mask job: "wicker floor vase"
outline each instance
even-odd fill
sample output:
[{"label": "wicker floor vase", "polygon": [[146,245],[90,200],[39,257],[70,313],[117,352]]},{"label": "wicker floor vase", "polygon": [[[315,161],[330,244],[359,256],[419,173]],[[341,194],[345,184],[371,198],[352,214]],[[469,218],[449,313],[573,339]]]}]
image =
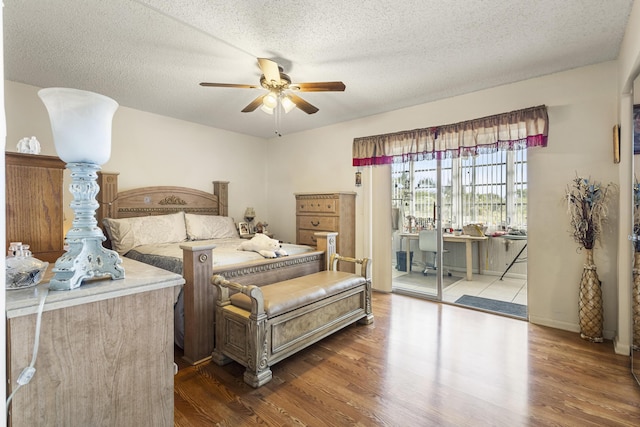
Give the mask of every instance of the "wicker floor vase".
[{"label": "wicker floor vase", "polygon": [[632,295],[632,317],[633,323],[632,327],[633,333],[633,350],[640,350],[640,252],[636,252],[634,255],[633,282]]},{"label": "wicker floor vase", "polygon": [[582,278],[580,283],[579,300],[579,316],[580,334],[581,338],[594,342],[603,342],[603,304],[601,284],[597,274],[596,267],[593,261],[593,249],[585,249],[587,257],[583,270]]}]

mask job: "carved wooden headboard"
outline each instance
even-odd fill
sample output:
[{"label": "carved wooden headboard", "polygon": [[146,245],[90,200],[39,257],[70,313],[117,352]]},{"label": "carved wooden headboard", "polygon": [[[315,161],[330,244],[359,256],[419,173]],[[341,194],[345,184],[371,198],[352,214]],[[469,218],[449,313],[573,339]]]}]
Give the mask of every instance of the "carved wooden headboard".
[{"label": "carved wooden headboard", "polygon": [[181,211],[198,214],[228,216],[228,181],[213,181],[213,194],[202,191],[185,187],[169,186],[162,186],[146,187],[118,192],[118,173],[98,172],[98,180],[100,190],[97,198],[99,205],[96,216],[99,225],[102,225],[102,219],[106,217],[113,218],[122,218],[169,214]]}]

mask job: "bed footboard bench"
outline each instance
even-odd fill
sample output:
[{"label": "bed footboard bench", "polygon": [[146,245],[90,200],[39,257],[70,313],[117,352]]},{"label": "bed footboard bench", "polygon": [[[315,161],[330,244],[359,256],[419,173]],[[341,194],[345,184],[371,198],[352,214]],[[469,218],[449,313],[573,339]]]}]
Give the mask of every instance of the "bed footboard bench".
[{"label": "bed footboard bench", "polygon": [[[273,378],[270,366],[354,322],[372,324],[370,265],[368,258],[356,259],[332,254],[328,270],[260,287],[229,282],[221,275],[214,275],[211,281],[218,289],[216,305],[216,338],[212,359],[220,365],[235,361],[245,366],[244,381],[255,389]],[[337,261],[360,264],[360,274],[336,271]],[[230,290],[238,292],[230,296]]]}]

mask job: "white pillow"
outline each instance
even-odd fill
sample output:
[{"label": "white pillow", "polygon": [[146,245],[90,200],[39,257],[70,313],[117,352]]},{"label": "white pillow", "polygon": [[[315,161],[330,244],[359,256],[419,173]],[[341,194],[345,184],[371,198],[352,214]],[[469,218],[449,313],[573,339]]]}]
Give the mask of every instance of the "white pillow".
[{"label": "white pillow", "polygon": [[133,248],[140,245],[147,244],[172,243],[186,241],[187,237],[184,212],[180,212],[173,214],[130,218],[116,219],[106,218],[102,220],[112,244],[112,248],[120,254],[124,254]]},{"label": "white pillow", "polygon": [[186,228],[186,232],[189,240],[205,240],[209,239],[238,238],[239,236],[233,218],[224,216],[202,215],[191,214],[187,213],[185,216]]}]

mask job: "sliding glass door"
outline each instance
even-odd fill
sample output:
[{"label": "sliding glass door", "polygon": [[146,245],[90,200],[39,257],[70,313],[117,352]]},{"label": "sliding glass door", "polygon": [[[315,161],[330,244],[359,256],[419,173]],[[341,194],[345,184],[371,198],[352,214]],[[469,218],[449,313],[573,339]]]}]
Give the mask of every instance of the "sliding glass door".
[{"label": "sliding glass door", "polygon": [[[503,282],[503,278],[520,280],[518,276],[526,273],[526,266],[514,266],[515,261],[519,262],[526,243],[527,203],[527,163],[525,150],[507,151],[490,151],[463,158],[422,160],[393,164],[391,175],[394,219],[393,249],[396,253],[393,288],[399,292],[416,293],[439,300],[443,299],[443,287],[448,291],[444,299],[450,302],[456,301],[458,292],[463,290],[460,285],[455,289],[446,287],[463,278],[468,282],[485,280],[474,276],[494,276]],[[509,301],[519,297],[523,282],[510,283],[516,293],[510,296],[506,292],[494,295]],[[469,230],[474,224],[483,227],[487,234],[506,238],[475,237]],[[480,291],[467,283],[464,290],[477,297]],[[516,242],[506,237],[524,240]],[[465,231],[462,236],[454,236]]]},{"label": "sliding glass door", "polygon": [[442,300],[443,279],[442,256],[443,249],[442,234],[443,228],[451,228],[451,220],[442,220],[444,211],[447,218],[451,216],[451,159],[441,161],[435,160],[405,163],[392,165],[392,199],[394,236],[392,240],[396,256],[393,278],[393,288],[396,292],[420,295],[437,300]]}]

